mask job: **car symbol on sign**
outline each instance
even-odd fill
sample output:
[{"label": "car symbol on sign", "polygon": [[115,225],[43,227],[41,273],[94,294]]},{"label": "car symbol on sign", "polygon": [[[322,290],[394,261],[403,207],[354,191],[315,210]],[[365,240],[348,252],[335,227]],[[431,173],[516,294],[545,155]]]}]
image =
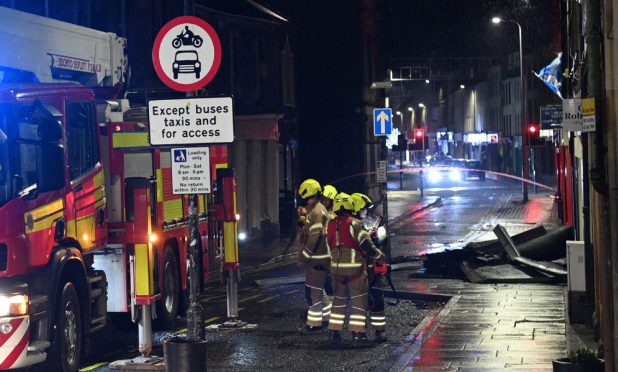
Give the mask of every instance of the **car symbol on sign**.
[{"label": "car symbol on sign", "polygon": [[195,73],[196,79],[199,79],[201,70],[201,64],[199,60],[198,53],[192,50],[185,51],[180,51],[176,52],[175,59],[173,65],[173,73],[174,79],[178,79],[178,73]]}]

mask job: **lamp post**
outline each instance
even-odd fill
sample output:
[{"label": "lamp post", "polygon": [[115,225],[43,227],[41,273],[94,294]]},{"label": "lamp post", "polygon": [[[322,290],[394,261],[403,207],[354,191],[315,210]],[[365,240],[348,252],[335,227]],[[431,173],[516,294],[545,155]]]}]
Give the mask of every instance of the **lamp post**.
[{"label": "lamp post", "polygon": [[[404,189],[403,188],[403,153],[404,149],[400,146],[403,144],[399,142],[399,137],[398,138],[399,157],[400,163],[400,190]],[[403,113],[399,111],[396,111],[396,114],[399,116],[400,120],[400,132],[399,136],[403,135],[404,135],[405,131],[403,119]]]},{"label": "lamp post", "polygon": [[[413,130],[414,126],[415,115],[414,108],[409,106],[407,109],[408,110],[410,114],[410,118],[408,132],[412,130]],[[405,153],[406,155],[406,161],[409,165],[410,163],[410,152],[407,148]]]},{"label": "lamp post", "polygon": [[497,24],[503,22],[510,22],[516,24],[518,28],[519,48],[520,85],[520,114],[521,124],[522,146],[522,176],[523,202],[528,202],[528,185],[527,180],[529,176],[528,147],[528,140],[525,122],[525,90],[523,72],[523,58],[522,35],[522,27],[517,21],[511,20],[504,20],[499,17],[492,17],[492,23]]}]

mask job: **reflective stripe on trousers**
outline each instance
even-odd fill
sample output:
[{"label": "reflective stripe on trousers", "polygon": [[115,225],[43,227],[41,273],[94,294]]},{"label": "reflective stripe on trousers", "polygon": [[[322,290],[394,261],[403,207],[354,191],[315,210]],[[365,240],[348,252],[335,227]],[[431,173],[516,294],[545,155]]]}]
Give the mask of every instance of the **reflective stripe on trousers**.
[{"label": "reflective stripe on trousers", "polygon": [[334,293],[333,304],[328,329],[342,331],[346,316],[346,307],[349,301],[351,307],[350,311],[349,324],[348,329],[352,332],[366,332],[366,311],[368,303],[368,284],[366,274],[350,282],[346,282],[345,277],[336,277],[337,280],[334,285]]},{"label": "reflective stripe on trousers", "polygon": [[328,270],[317,270],[312,267],[308,267],[306,270],[306,278],[305,289],[306,299],[309,306],[308,311],[306,324],[309,326],[322,326],[322,321],[328,321],[331,310],[330,298],[324,294],[324,287],[328,274]]},{"label": "reflective stripe on trousers", "polygon": [[369,305],[368,307],[371,326],[377,331],[384,331],[386,322],[385,307],[384,296],[384,292],[376,287],[370,288]]}]

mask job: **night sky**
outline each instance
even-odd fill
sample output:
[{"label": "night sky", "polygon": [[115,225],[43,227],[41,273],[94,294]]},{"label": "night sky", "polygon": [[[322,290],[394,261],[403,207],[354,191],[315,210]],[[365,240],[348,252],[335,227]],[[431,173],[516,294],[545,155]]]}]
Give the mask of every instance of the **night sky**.
[{"label": "night sky", "polygon": [[[301,177],[316,177],[324,183],[363,171],[363,130],[365,123],[363,108],[372,102],[363,102],[363,86],[362,9],[369,4],[374,4],[378,56],[375,80],[385,80],[392,59],[426,57],[503,57],[517,49],[517,30],[513,24],[491,25],[490,18],[495,15],[518,20],[524,28],[524,48],[527,54],[533,51],[546,56],[548,62],[559,49],[558,0],[255,0],[287,18],[296,64],[297,117],[299,126],[300,164]],[[182,14],[183,2],[169,0],[158,2],[143,0],[132,0],[127,3],[127,18],[148,20],[137,31],[132,24],[127,26],[133,61],[142,61],[147,66],[153,36],[164,23],[175,16]],[[122,2],[118,0],[109,0],[105,2],[90,2],[92,10],[82,9],[92,27],[123,34],[118,8]],[[198,4],[236,14],[269,18],[250,5],[246,0],[193,0]],[[139,63],[132,66],[133,79],[153,87],[161,85],[149,68],[142,68]],[[58,0],[66,6],[53,7],[51,16],[70,22],[73,8],[71,0]],[[40,13],[43,2],[39,0],[25,0],[21,5],[31,12]],[[12,2],[9,0],[0,0],[0,4]],[[350,184],[354,189],[364,185]]]},{"label": "night sky", "polygon": [[[314,177],[326,182],[363,171],[362,125],[365,119],[362,113],[362,74],[361,15],[363,0],[314,1],[300,0],[271,0],[262,2],[287,17],[296,36],[295,42],[297,63],[296,67],[301,153],[301,177]],[[525,52],[540,50],[550,56],[559,49],[557,42],[559,26],[552,16],[552,9],[558,12],[557,0],[533,1],[511,0],[376,0],[379,62],[377,81],[385,79],[391,58],[442,57],[504,57],[509,53],[517,50],[517,30],[514,24],[493,25],[490,20],[495,15],[518,20],[523,26]],[[345,186],[357,188],[363,184],[351,182]],[[556,31],[552,36],[551,27]]]}]

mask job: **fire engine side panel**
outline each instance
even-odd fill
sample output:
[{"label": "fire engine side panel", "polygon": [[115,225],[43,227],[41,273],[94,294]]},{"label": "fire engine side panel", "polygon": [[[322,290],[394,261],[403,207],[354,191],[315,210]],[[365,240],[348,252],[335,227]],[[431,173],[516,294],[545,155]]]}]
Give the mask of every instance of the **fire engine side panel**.
[{"label": "fire engine side panel", "polygon": [[56,221],[65,218],[63,198],[57,198],[41,206],[26,211],[23,218],[25,230],[25,234],[28,244],[30,253],[28,256],[28,265],[32,267],[42,266],[47,264],[49,259],[49,253],[55,243],[53,239]]},{"label": "fire engine side panel", "polygon": [[100,164],[97,167],[72,183],[79,186],[74,188],[74,197],[73,201],[74,215],[74,220],[67,223],[67,234],[76,238],[82,249],[86,251],[97,247],[101,247],[106,241],[106,230],[102,230],[97,228],[100,224],[97,220],[97,212],[105,207],[105,200],[103,187],[104,183],[103,171]]},{"label": "fire engine side panel", "polygon": [[185,216],[183,209],[183,200],[182,195],[174,195],[172,191],[172,174],[170,149],[159,150],[159,167],[157,167],[157,192],[158,212],[161,217],[159,221],[165,224],[173,224],[181,222]]},{"label": "fire engine side panel", "polygon": [[101,158],[104,170],[105,178],[106,213],[108,221],[113,222],[122,222],[122,191],[121,182],[122,176],[115,169],[114,172],[111,163],[115,160],[114,155],[118,156],[112,151],[110,151],[110,144],[111,140],[109,135],[106,131],[105,134],[99,136],[99,146],[101,154]]},{"label": "fire engine side panel", "polygon": [[125,178],[140,177],[149,178],[153,176],[153,172],[152,153],[149,151],[145,152],[126,152],[124,158],[124,174]]},{"label": "fire engine side panel", "polygon": [[107,312],[127,312],[129,309],[129,293],[127,279],[128,281],[128,265],[127,251],[123,245],[115,244],[110,244],[104,253],[95,254],[93,266],[96,270],[101,270],[105,272],[109,290],[107,294]]}]

